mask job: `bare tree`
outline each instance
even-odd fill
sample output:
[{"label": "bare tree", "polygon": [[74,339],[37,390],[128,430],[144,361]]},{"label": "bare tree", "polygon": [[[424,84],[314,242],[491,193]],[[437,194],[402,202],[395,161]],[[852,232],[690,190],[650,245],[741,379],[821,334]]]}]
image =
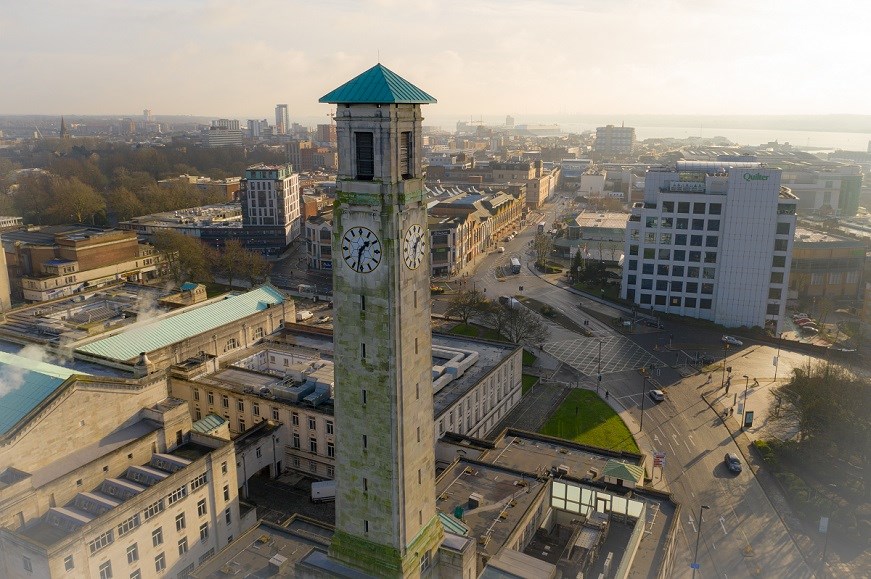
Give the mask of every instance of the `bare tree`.
[{"label": "bare tree", "polygon": [[464,324],[468,324],[470,318],[474,316],[479,315],[487,311],[487,301],[482,293],[476,290],[471,290],[467,291],[461,291],[453,296],[446,313],[449,316],[455,316],[460,318]]},{"label": "bare tree", "polygon": [[536,253],[536,265],[541,269],[546,268],[548,260],[553,249],[553,241],[549,234],[541,232],[543,233],[537,233],[533,243],[533,247]]},{"label": "bare tree", "polygon": [[490,323],[496,330],[500,334],[512,343],[523,343],[535,345],[541,345],[547,338],[549,331],[547,326],[539,316],[524,306],[514,303],[514,306],[497,304],[492,305],[489,316]]}]

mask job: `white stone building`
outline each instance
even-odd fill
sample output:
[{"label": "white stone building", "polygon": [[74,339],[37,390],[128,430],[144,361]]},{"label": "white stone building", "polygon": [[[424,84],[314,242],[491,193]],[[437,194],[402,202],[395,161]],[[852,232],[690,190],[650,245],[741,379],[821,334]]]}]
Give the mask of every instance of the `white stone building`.
[{"label": "white stone building", "polygon": [[644,201],[633,207],[626,234],[621,297],[644,308],[708,320],[730,327],[775,325],[778,332],[786,304],[797,200],[788,189],[780,185],[780,170],[766,167],[756,162],[725,163],[684,161],[671,168],[651,168],[646,175]]}]

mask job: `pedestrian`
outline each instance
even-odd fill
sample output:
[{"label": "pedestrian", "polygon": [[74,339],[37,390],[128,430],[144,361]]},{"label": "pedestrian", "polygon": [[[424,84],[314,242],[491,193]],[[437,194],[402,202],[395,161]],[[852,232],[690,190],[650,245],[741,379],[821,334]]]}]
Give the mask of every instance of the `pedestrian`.
[{"label": "pedestrian", "polygon": [[610,395],[609,391],[607,389],[606,391],[606,399],[608,399]]}]

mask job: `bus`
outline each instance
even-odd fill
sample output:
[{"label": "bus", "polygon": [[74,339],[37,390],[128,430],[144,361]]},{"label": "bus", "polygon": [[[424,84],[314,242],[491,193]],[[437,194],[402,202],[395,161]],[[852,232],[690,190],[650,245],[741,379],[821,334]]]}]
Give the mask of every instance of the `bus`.
[{"label": "bus", "polygon": [[519,274],[521,270],[521,263],[519,259],[515,257],[513,257],[510,262],[511,264],[511,269],[513,274]]},{"label": "bus", "polygon": [[538,230],[536,231],[540,234],[544,233],[545,232],[546,224],[545,222],[540,222],[538,225]]}]

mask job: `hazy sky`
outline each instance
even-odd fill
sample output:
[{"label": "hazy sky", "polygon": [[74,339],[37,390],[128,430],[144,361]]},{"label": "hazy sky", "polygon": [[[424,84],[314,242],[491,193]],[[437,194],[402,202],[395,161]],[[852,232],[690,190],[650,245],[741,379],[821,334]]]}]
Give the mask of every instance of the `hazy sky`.
[{"label": "hazy sky", "polygon": [[148,107],[156,114],[186,114],[274,120],[274,104],[288,102],[291,118],[326,115],[331,107],[317,104],[317,98],[379,61],[440,100],[427,113],[446,115],[513,114],[519,118],[533,114],[871,114],[871,46],[867,34],[871,2],[781,0],[538,0],[273,0],[5,0],[0,11],[0,113],[92,114],[107,113],[139,114]]}]

